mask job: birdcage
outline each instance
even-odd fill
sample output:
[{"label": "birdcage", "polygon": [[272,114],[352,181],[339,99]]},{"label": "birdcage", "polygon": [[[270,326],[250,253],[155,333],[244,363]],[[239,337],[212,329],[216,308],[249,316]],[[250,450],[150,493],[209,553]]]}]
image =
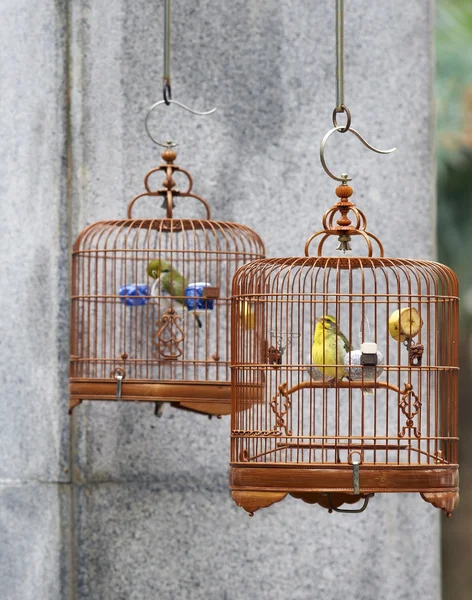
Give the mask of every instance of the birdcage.
[{"label": "birdcage", "polygon": [[[176,152],[168,147],[162,154],[164,163],[149,172],[144,179],[145,191],[130,202],[126,219],[94,223],[82,231],[74,244],[72,259],[71,347],[70,376],[70,411],[83,400],[155,402],[159,411],[165,401],[176,407],[212,415],[230,414],[230,286],[235,271],[244,263],[264,256],[264,246],[258,235],[250,228],[236,223],[211,220],[209,204],[192,191],[192,177],[188,172],[175,164]],[[146,197],[154,200],[164,198],[165,218],[152,219],[133,217],[136,202]],[[179,211],[186,200],[203,206],[203,219],[174,218],[174,202],[177,198]],[[162,188],[153,189],[153,181],[162,172],[165,177]],[[243,324],[251,329],[252,315],[247,313]],[[184,189],[180,192],[174,179],[184,179]],[[254,389],[254,401],[259,392]]]},{"label": "birdcage", "polygon": [[[384,492],[419,492],[425,500],[451,514],[458,502],[457,428],[458,360],[458,284],[455,274],[443,265],[430,261],[386,258],[380,240],[366,230],[366,218],[350,199],[352,189],[345,180],[336,190],[338,201],[323,217],[323,229],[307,240],[304,257],[259,259],[240,268],[233,279],[232,355],[231,488],[234,501],[250,513],[281,500],[288,494],[332,511],[361,512],[373,494]],[[339,239],[339,250],[350,251],[351,239],[367,244],[366,256],[329,257],[322,254],[334,235]],[[242,311],[251,309],[256,323],[250,331],[241,326]],[[252,404],[252,387],[263,386],[261,403]],[[310,256],[310,245],[319,240],[316,256]],[[360,502],[354,508],[339,507]]]}]

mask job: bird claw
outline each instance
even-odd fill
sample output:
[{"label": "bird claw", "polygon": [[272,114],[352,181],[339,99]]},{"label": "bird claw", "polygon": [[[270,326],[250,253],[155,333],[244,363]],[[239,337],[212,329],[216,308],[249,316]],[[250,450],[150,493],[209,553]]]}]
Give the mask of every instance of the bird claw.
[{"label": "bird claw", "polygon": [[333,378],[332,378],[328,381],[328,385],[330,388],[334,388],[336,386],[337,378],[335,377]]}]

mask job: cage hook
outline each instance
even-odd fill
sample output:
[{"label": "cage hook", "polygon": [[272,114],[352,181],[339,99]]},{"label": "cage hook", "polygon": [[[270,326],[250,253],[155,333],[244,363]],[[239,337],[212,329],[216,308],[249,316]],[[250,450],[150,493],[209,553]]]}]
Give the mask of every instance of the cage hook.
[{"label": "cage hook", "polygon": [[[344,173],[339,177],[333,174],[327,166],[325,156],[325,150],[326,144],[330,136],[335,132],[345,132],[345,126],[337,126],[328,131],[321,142],[320,151],[320,160],[325,172],[333,179],[345,183],[352,180],[352,178],[348,177],[347,173]],[[396,147],[387,150],[383,150],[376,148],[367,142],[358,131],[351,127],[348,131],[354,135],[369,149],[380,154],[389,154],[395,151]]]},{"label": "cage hook", "polygon": [[175,104],[181,108],[197,116],[203,116],[211,114],[216,111],[216,107],[208,111],[197,111],[176,100],[172,100],[171,79],[171,0],[164,0],[164,41],[163,64],[163,99],[152,105],[145,118],[145,128],[148,135],[155,144],[168,149],[177,146],[172,142],[164,143],[156,140],[149,130],[148,122],[151,112],[158,106],[162,104],[168,105]]},{"label": "cage hook", "polygon": [[171,141],[166,142],[162,142],[156,139],[151,133],[149,127],[149,120],[150,116],[154,109],[163,104],[169,105],[171,104],[175,104],[189,112],[195,115],[199,116],[203,116],[212,114],[218,109],[214,108],[208,111],[200,112],[190,108],[179,101],[170,99],[170,95],[167,100],[162,100],[158,101],[151,106],[145,118],[145,130],[149,137],[155,144],[168,149],[176,147],[178,144]]},{"label": "cage hook", "polygon": [[166,105],[169,106],[171,102],[172,95],[170,81],[167,77],[164,77],[163,92],[163,100]]},{"label": "cage hook", "polygon": [[[353,179],[344,173],[339,177],[333,174],[327,166],[325,158],[325,147],[328,139],[335,131],[342,133],[352,132],[368,149],[380,154],[388,154],[394,152],[396,148],[385,150],[378,149],[368,143],[356,130],[351,127],[351,113],[344,102],[344,0],[336,0],[336,105],[333,111],[332,118],[334,127],[325,135],[321,143],[320,152],[320,157],[321,163],[325,171],[331,178],[344,184]],[[346,114],[346,124],[338,127],[337,118],[337,114]],[[337,248],[344,251],[349,250],[347,240],[340,240],[340,246]]]}]

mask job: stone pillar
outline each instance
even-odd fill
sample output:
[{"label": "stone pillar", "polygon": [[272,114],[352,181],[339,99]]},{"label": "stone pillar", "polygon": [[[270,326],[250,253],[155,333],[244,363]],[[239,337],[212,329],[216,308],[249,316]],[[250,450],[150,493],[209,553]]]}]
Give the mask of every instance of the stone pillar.
[{"label": "stone pillar", "polygon": [[38,4],[22,0],[3,0],[0,4],[1,37],[0,86],[1,109],[0,124],[0,193],[2,212],[0,223],[0,352],[0,597],[10,600],[70,598],[69,576],[71,541],[71,516],[69,460],[69,420],[66,409],[68,378],[68,256],[67,135],[66,2],[47,0]]},{"label": "stone pillar", "polygon": [[[70,423],[67,416],[68,258],[70,242],[84,226],[97,220],[124,217],[127,202],[142,189],[143,174],[159,163],[159,151],[145,135],[143,120],[149,106],[161,98],[163,2],[76,0],[68,5],[46,1],[32,9],[26,1],[3,0],[0,13],[9,23],[2,39],[8,61],[2,63],[3,128],[2,196],[7,208],[0,239],[4,247],[1,340],[3,347],[0,447],[4,458],[0,467],[0,577],[9,600],[50,599],[259,599],[362,598],[366,600],[439,599],[439,513],[417,495],[378,495],[361,516],[333,515],[290,498],[251,518],[232,502],[228,489],[229,419],[215,420],[166,408],[161,419],[154,418],[152,405],[99,403],[79,405]],[[305,240],[319,225],[322,213],[333,204],[335,183],[324,174],[318,160],[319,141],[330,127],[335,98],[334,2],[173,0],[173,97],[200,110],[219,107],[212,117],[194,117],[172,106],[156,113],[151,125],[156,136],[180,142],[178,163],[193,173],[196,192],[210,201],[215,219],[239,221],[252,227],[265,239],[268,255],[299,255]],[[327,156],[333,169],[354,176],[355,200],[368,215],[370,230],[382,237],[387,255],[434,258],[434,220],[432,3],[424,0],[346,0],[346,102],[353,115],[353,126],[378,148],[399,147],[395,155],[384,157],[368,152],[352,135],[331,138]],[[67,474],[69,439],[72,470]]]}]

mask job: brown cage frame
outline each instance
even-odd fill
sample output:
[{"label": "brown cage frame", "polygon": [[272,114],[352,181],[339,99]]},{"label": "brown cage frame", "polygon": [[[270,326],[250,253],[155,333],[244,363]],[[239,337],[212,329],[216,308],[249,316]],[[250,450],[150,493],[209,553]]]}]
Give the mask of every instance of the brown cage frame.
[{"label": "brown cage frame", "polygon": [[[175,407],[215,416],[230,414],[230,296],[232,276],[243,263],[265,256],[264,245],[258,234],[243,224],[211,220],[209,203],[192,192],[193,182],[190,173],[175,164],[176,152],[168,147],[162,154],[164,163],[148,172],[144,180],[145,191],[129,202],[127,219],[92,223],[79,234],[72,251],[70,384],[69,413],[84,400],[155,402],[158,415],[163,401]],[[148,272],[148,262],[153,259],[164,259],[189,282],[210,283],[202,290],[205,307],[213,306],[201,313],[202,330],[195,323],[188,302],[200,300],[200,295],[184,295],[182,290],[166,292],[159,285],[154,292]],[[166,219],[133,218],[133,209],[137,201],[144,197],[163,198]],[[175,198],[195,200],[203,205],[206,219],[174,218]],[[151,177],[162,172],[165,176],[162,189],[152,189]],[[176,188],[175,176],[185,178],[188,186],[182,191]]]},{"label": "brown cage frame", "polygon": [[[353,189],[344,182],[336,191],[339,201],[323,216],[323,227],[306,242],[304,257],[261,259],[240,267],[233,280],[231,461],[230,484],[234,501],[251,514],[290,495],[334,512],[361,512],[373,494],[384,492],[419,492],[423,498],[450,515],[459,502],[458,477],[458,280],[450,268],[431,261],[386,258],[380,240],[368,231],[364,214],[349,200]],[[326,357],[328,334],[322,333],[323,361],[314,364],[312,351],[313,333],[318,322],[324,323],[325,315],[332,315],[353,346],[357,335],[362,342],[374,342],[385,356],[375,355],[373,364],[359,351],[343,352],[336,337],[334,362]],[[350,243],[352,236],[360,236],[367,242],[368,256],[323,257],[323,243],[335,234],[342,244]],[[389,326],[396,312],[406,310],[420,313],[419,331],[401,332],[394,339]],[[241,327],[240,309],[248,304],[255,313],[255,329],[250,331]],[[258,404],[251,403],[251,390],[254,385],[264,386],[264,393]],[[317,256],[309,256],[310,243],[320,237]],[[363,499],[361,509],[342,509],[342,504],[352,504]],[[374,246],[378,247],[380,257],[374,257]]]}]

